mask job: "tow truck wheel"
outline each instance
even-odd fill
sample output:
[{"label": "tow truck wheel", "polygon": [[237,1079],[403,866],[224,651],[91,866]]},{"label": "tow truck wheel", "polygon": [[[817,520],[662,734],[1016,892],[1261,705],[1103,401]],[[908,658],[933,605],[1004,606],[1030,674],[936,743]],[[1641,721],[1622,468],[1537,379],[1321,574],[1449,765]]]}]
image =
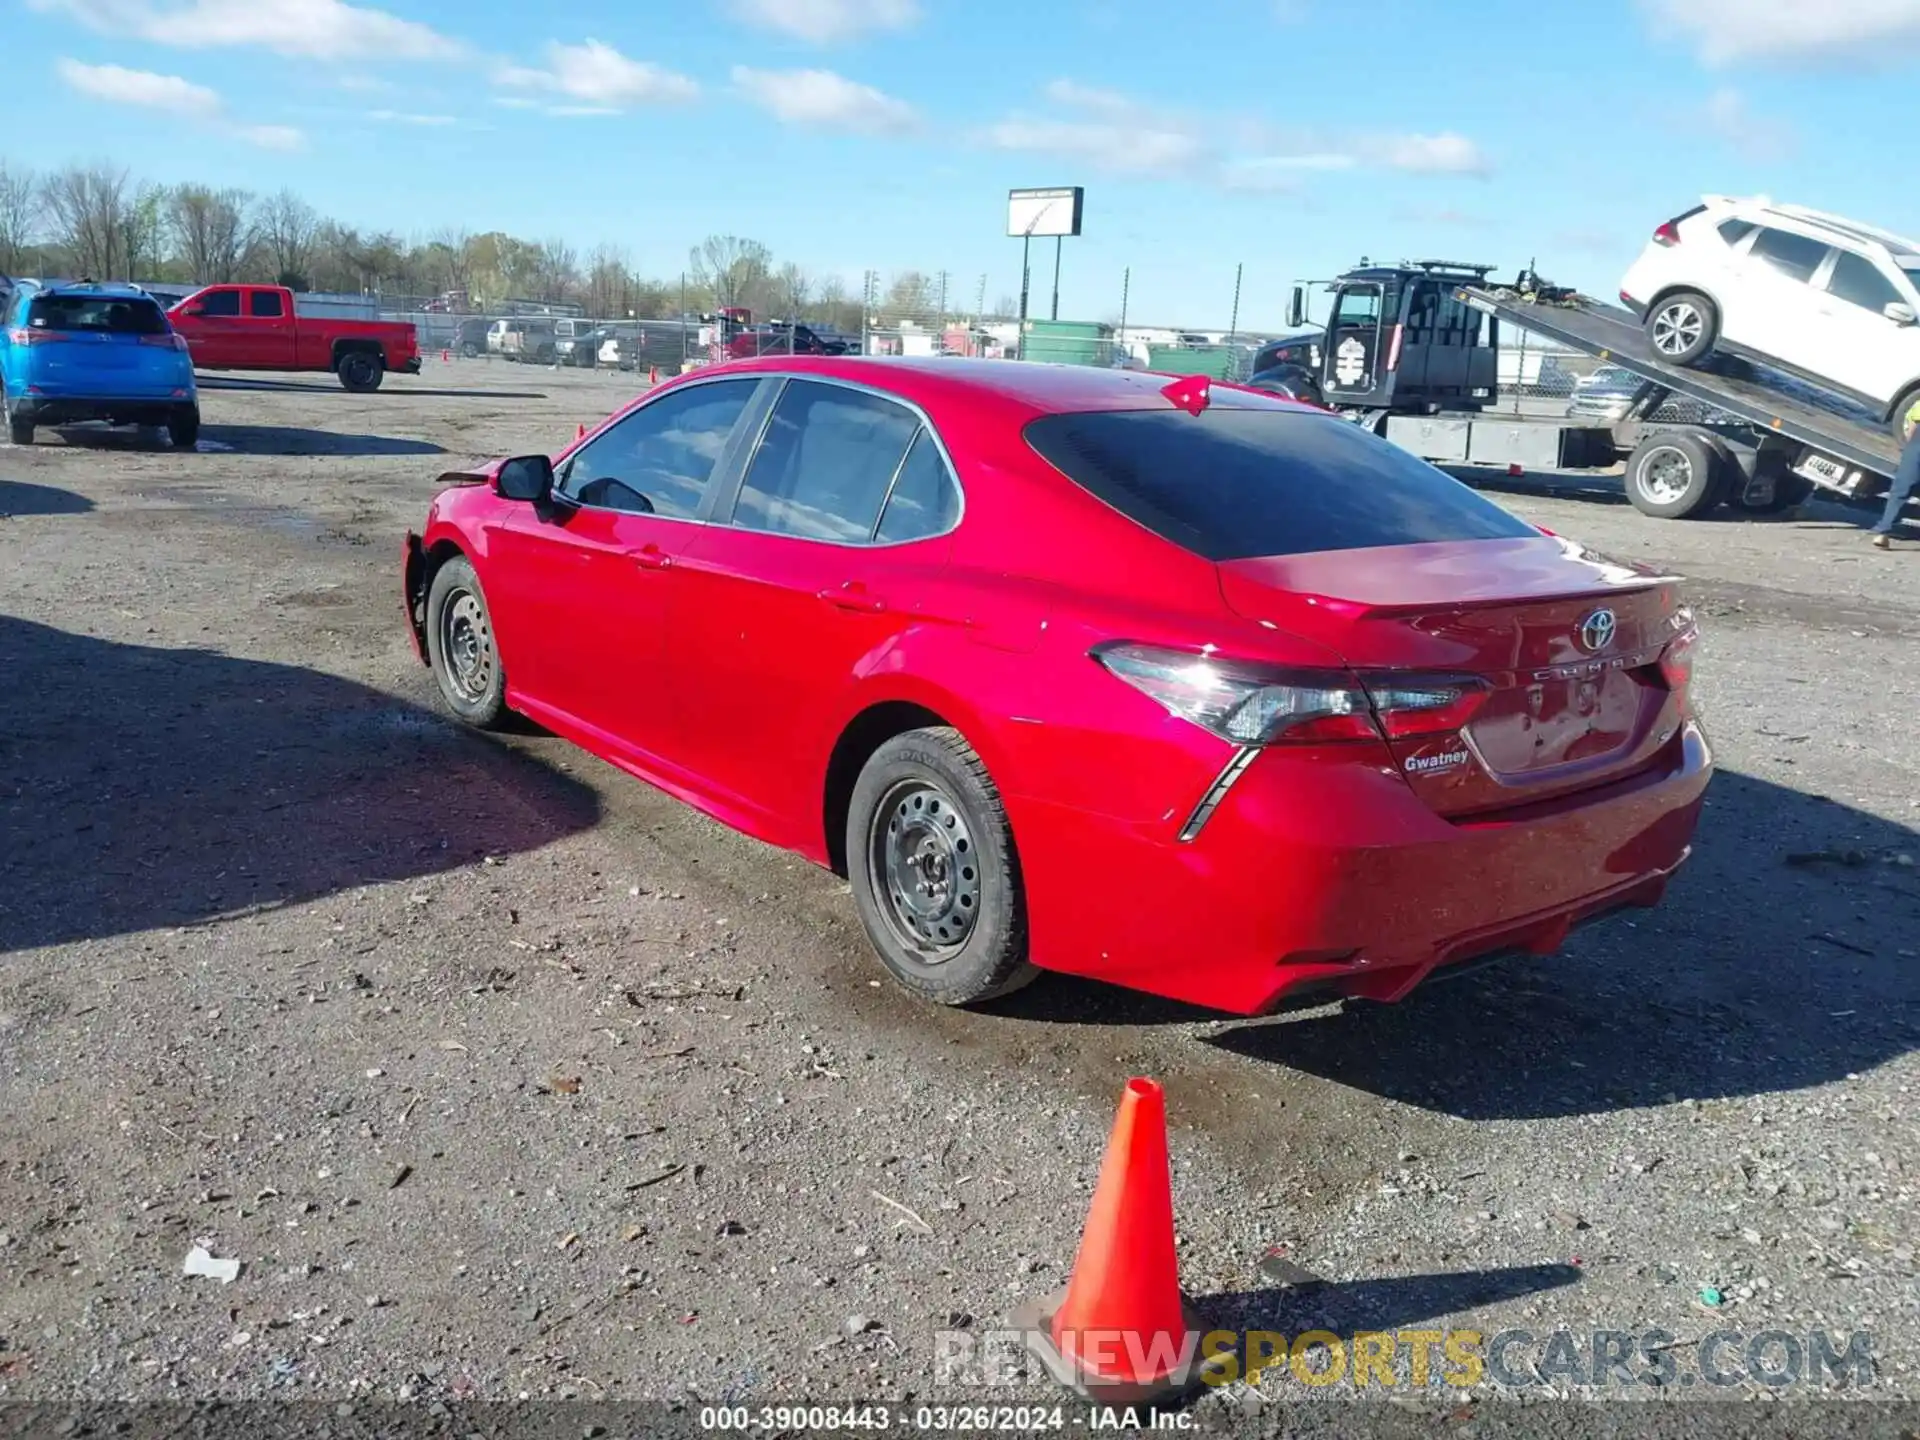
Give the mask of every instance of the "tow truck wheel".
[{"label": "tow truck wheel", "polygon": [[1647,436],[1631,454],[1626,465],[1625,483],[1630,502],[1643,513],[1658,518],[1695,518],[1705,515],[1723,498],[1726,457],[1702,435],[1684,431],[1666,431]]},{"label": "tow truck wheel", "polygon": [[1694,366],[1711,351],[1717,338],[1718,316],[1713,302],[1697,292],[1681,291],[1665,297],[1649,310],[1644,326],[1654,349],[1662,359],[1681,366]]}]

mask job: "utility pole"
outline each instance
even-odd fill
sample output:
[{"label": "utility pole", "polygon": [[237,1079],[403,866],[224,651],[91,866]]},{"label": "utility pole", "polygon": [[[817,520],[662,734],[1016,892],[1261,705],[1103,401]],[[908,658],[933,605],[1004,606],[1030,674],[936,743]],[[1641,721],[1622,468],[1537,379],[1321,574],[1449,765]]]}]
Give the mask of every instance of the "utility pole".
[{"label": "utility pole", "polygon": [[1030,284],[1030,250],[1031,236],[1030,231],[1023,238],[1022,282],[1021,286],[1018,321],[1017,358],[1024,360]]},{"label": "utility pole", "polygon": [[1119,330],[1119,339],[1123,348],[1125,348],[1130,288],[1130,266],[1123,270],[1123,288]]},{"label": "utility pole", "polygon": [[947,319],[947,296],[949,273],[944,270],[939,273],[939,329],[944,332]]},{"label": "utility pole", "polygon": [[1230,345],[1237,335],[1237,317],[1240,300],[1244,263],[1236,264],[1236,276],[1234,288],[1230,328],[1227,339]]},{"label": "utility pole", "polygon": [[982,322],[984,314],[984,301],[987,288],[988,276],[984,271],[980,277],[976,299],[976,305],[974,313],[974,325],[977,330]]},{"label": "utility pole", "polygon": [[1056,256],[1054,269],[1051,314],[1050,319],[1058,321],[1059,299],[1059,287],[1063,241],[1062,237],[1056,235]]}]

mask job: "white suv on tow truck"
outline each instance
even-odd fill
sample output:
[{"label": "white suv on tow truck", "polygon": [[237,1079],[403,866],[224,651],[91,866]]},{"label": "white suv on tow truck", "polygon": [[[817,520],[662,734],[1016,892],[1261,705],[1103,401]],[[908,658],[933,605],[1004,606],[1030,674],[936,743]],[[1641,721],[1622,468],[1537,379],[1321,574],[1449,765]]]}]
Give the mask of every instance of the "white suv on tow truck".
[{"label": "white suv on tow truck", "polygon": [[1758,360],[1864,404],[1893,424],[1920,396],[1920,242],[1822,212],[1755,199],[1707,196],[1703,203],[1662,224],[1620,284],[1620,301],[1642,319],[1655,353],[1671,363],[1694,367],[1716,350]]}]

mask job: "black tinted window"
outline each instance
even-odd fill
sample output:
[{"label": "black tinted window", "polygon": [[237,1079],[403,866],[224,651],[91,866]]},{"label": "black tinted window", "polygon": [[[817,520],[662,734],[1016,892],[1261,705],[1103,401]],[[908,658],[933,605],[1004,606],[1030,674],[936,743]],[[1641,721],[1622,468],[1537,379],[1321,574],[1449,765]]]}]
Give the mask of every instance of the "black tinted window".
[{"label": "black tinted window", "polygon": [[1406,452],[1348,422],[1318,414],[1276,409],[1238,409],[1215,405],[1196,417],[1179,411],[1129,411],[1049,416],[1029,423],[1025,435],[1036,451],[1088,491],[1161,537],[1214,561],[1439,541],[1520,537],[1538,533],[1469,488]]},{"label": "black tinted window", "polygon": [[168,323],[158,305],[149,299],[114,296],[43,295],[32,298],[27,313],[27,326],[32,329],[97,332],[142,335],[160,335],[168,332]]},{"label": "black tinted window", "polygon": [[960,498],[952,477],[931,435],[923,427],[915,438],[888,497],[875,537],[882,543],[899,543],[936,536],[951,528],[958,518]]},{"label": "black tinted window", "polygon": [[729,436],[758,382],[744,379],[700,384],[669,392],[636,411],[587,444],[567,463],[564,490],[585,504],[682,519],[695,516]]},{"label": "black tinted window", "polygon": [[1730,247],[1736,246],[1757,227],[1752,222],[1736,219],[1730,219],[1720,223],[1717,229],[1723,241]]},{"label": "black tinted window", "polygon": [[1763,228],[1748,253],[1751,258],[1759,260],[1780,273],[1800,282],[1809,281],[1823,259],[1828,248],[1825,243],[1790,232]]},{"label": "black tinted window", "polygon": [[1879,313],[1885,305],[1902,301],[1902,297],[1894,286],[1871,261],[1854,252],[1839,252],[1827,285],[1828,292],[1837,298]]},{"label": "black tinted window", "polygon": [[1355,326],[1372,326],[1378,321],[1381,311],[1381,292],[1377,286],[1366,286],[1347,289],[1340,296],[1331,324],[1338,327]]},{"label": "black tinted window", "polygon": [[259,318],[281,318],[284,314],[283,296],[277,291],[259,290],[251,293],[250,302],[250,311],[253,316]]},{"label": "black tinted window", "polygon": [[917,416],[902,406],[866,392],[797,379],[786,384],[759,443],[736,502],[733,523],[747,528],[826,541],[862,544],[871,538],[884,500],[919,425]]},{"label": "black tinted window", "polygon": [[240,291],[230,289],[213,291],[203,296],[199,303],[203,314],[210,316],[240,316]]}]

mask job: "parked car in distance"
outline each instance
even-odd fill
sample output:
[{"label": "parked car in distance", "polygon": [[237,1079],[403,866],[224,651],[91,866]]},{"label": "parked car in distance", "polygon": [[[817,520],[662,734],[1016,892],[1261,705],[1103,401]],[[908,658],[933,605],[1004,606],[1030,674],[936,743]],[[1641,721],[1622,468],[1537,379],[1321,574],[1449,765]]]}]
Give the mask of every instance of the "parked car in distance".
[{"label": "parked car in distance", "polygon": [[10,440],[17,445],[32,445],[36,428],[91,421],[165,428],[175,448],[190,449],[197,443],[200,421],[193,364],[185,340],[175,332],[155,298],[131,284],[19,282],[7,298],[4,335],[0,337],[0,391]]},{"label": "parked car in distance", "polygon": [[453,715],[485,727],[516,711],[725,822],[843,874],[874,950],[902,985],[939,1003],[970,1004],[1021,986],[1040,968],[1081,974],[1241,1014],[1266,1013],[1306,989],[1392,1001],[1440,967],[1511,950],[1551,952],[1574,925],[1619,907],[1652,905],[1687,855],[1712,763],[1688,690],[1695,628],[1669,576],[1609,562],[1540,530],[1363,428],[1294,402],[1220,385],[1193,402],[1192,381],[1100,368],[941,358],[776,357],[711,366],[665,383],[558,455],[516,456],[453,475],[406,543],[402,585],[414,643]]},{"label": "parked car in distance", "polygon": [[602,331],[592,322],[584,319],[561,318],[554,321],[554,345],[553,362],[565,366],[590,368],[595,365]]},{"label": "parked car in distance", "polygon": [[639,364],[644,331],[638,326],[615,325],[606,328],[601,333],[595,359],[598,366],[625,371],[635,370]]},{"label": "parked car in distance", "polygon": [[[1600,424],[1616,424],[1625,419],[1647,382],[1640,377],[1618,367],[1605,365],[1574,380],[1566,413],[1568,417]],[[1660,418],[1665,422],[1696,424],[1734,423],[1734,417],[1690,398],[1669,395],[1660,408]]]},{"label": "parked car in distance", "polygon": [[491,323],[484,317],[465,317],[458,322],[453,338],[453,349],[464,358],[475,358],[488,352],[488,334]]},{"label": "parked car in distance", "polygon": [[789,325],[785,322],[765,322],[740,329],[726,341],[725,348],[728,359],[739,359],[767,355],[785,354],[822,356],[841,352],[830,348],[828,342],[809,326],[801,324]]},{"label": "parked car in distance", "polygon": [[327,371],[335,374],[344,388],[357,392],[377,391],[389,371],[417,375],[421,364],[417,332],[412,323],[298,316],[293,292],[285,287],[258,285],[210,285],[194,292],[167,311],[174,329],[186,339],[196,368],[210,370]]},{"label": "parked car in distance", "polygon": [[557,350],[554,323],[551,319],[536,316],[499,319],[494,322],[488,333],[488,351],[504,359],[531,363],[552,364]]},{"label": "parked car in distance", "polygon": [[1920,395],[1920,242],[1837,216],[1763,200],[1707,196],[1700,204],[1661,224],[1620,284],[1620,301],[1642,318],[1655,353],[1675,364],[1695,366],[1720,351],[1760,361],[1868,406],[1892,425]]}]

